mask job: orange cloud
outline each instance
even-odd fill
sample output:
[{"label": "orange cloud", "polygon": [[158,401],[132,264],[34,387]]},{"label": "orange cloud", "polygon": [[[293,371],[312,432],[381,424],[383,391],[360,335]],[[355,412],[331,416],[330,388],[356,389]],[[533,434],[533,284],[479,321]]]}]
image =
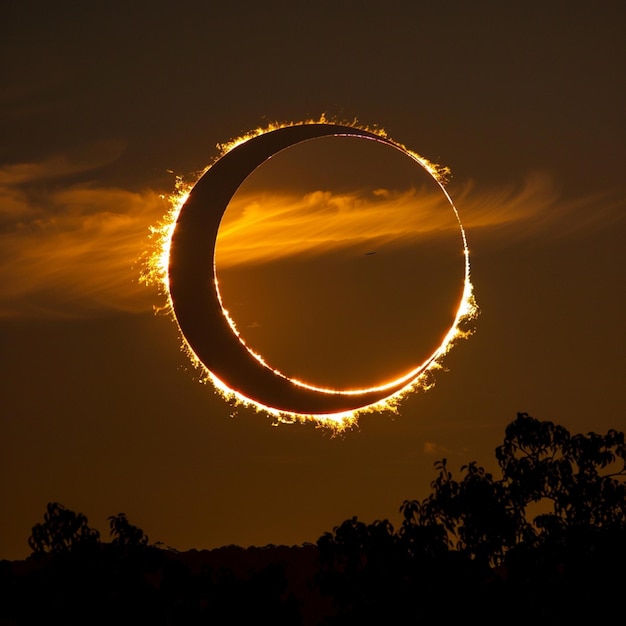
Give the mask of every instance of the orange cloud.
[{"label": "orange cloud", "polygon": [[[55,156],[39,162],[14,164],[0,168],[0,317],[31,316],[84,316],[110,311],[143,312],[160,302],[154,290],[138,282],[142,271],[142,257],[150,247],[149,231],[169,210],[168,202],[155,190],[133,192],[123,189],[68,182],[72,175],[94,169],[115,158],[122,148],[120,142],[105,142],[68,155]],[[379,189],[373,191],[335,194],[322,190],[303,195],[267,191],[254,197],[237,194],[228,210],[220,230],[217,253],[218,267],[224,267],[359,248],[365,253],[387,245],[406,245],[428,237],[458,237],[457,220],[440,192],[412,189],[405,191]],[[481,189],[469,183],[453,193],[471,244],[473,231],[493,235],[482,242],[531,236],[572,236],[592,228],[612,225],[623,216],[623,201],[606,193],[564,202],[547,176],[533,175],[522,186],[497,189]]]},{"label": "orange cloud", "polygon": [[[231,203],[220,228],[216,257],[218,266],[222,268],[247,263],[258,263],[298,255],[315,255],[338,249],[359,246],[369,249],[386,245],[407,245],[428,237],[448,235],[459,228],[453,212],[439,191],[414,189],[399,191],[379,189],[373,192],[357,192],[339,195],[320,190],[303,196],[267,192],[253,197],[236,195]],[[480,189],[470,182],[454,192],[453,198],[471,242],[471,233],[479,229],[500,236],[504,231],[508,240],[539,235],[550,236],[570,236],[597,227],[610,225],[622,217],[622,200],[606,193],[573,200],[563,200],[550,178],[546,175],[531,174],[521,186],[510,186],[494,189]]]},{"label": "orange cloud", "polygon": [[432,442],[426,441],[423,446],[423,452],[428,455],[436,455],[443,456],[451,454],[451,450],[439,444]]},{"label": "orange cloud", "polygon": [[120,155],[124,148],[124,142],[112,140],[99,142],[84,148],[76,150],[67,154],[55,155],[39,162],[21,163],[4,166],[0,168],[0,188],[9,187],[25,183],[31,183],[66,175],[89,171],[113,161]]},{"label": "orange cloud", "polygon": [[36,184],[45,179],[92,169],[111,155],[111,146],[99,146],[81,158],[55,157],[39,163],[13,165],[0,169],[0,307],[0,317],[31,316],[77,316],[110,310],[136,312],[151,309],[155,294],[138,283],[140,256],[148,245],[149,228],[166,210],[168,203],[154,191],[139,193],[119,189],[82,185],[56,186],[51,190],[46,186]]},{"label": "orange cloud", "polygon": [[606,228],[623,219],[624,198],[610,190],[576,198],[564,198],[550,176],[544,173],[534,172],[527,176],[522,184],[502,186],[498,188],[482,189],[470,182],[454,192],[455,203],[459,208],[464,225],[467,230],[490,229],[494,235],[504,231],[508,238],[524,238],[539,236],[555,238],[575,236],[591,229]]},{"label": "orange cloud", "polygon": [[322,254],[342,248],[383,246],[392,243],[397,245],[440,232],[459,230],[454,213],[442,194],[413,189],[403,192],[380,189],[366,193],[335,194],[321,190],[301,196],[267,192],[262,196],[235,196],[221,224],[216,253],[218,267],[227,267],[244,263],[262,262],[302,254],[311,255]]}]

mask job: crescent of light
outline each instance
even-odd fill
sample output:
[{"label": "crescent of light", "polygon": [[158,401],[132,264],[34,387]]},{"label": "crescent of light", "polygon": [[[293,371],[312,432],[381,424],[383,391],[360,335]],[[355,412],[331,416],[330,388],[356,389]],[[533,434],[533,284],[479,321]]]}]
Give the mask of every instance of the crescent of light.
[{"label": "crescent of light", "polygon": [[[305,123],[275,129],[247,140],[231,149],[212,165],[197,182],[180,210],[171,239],[168,272],[170,298],[178,325],[191,351],[209,372],[212,378],[242,399],[277,413],[324,418],[347,413],[382,403],[410,388],[446,352],[455,335],[463,334],[458,328],[460,319],[473,316],[475,311],[469,279],[469,256],[464,232],[459,220],[465,255],[465,289],[456,319],[443,343],[427,360],[401,378],[377,387],[351,390],[324,389],[291,379],[270,367],[257,355],[248,349],[236,332],[222,306],[214,263],[216,242],[221,219],[236,191],[248,176],[266,160],[282,150],[306,141],[327,136],[347,136],[380,142],[402,151],[424,167],[424,163],[404,147],[377,133],[353,127],[327,123]],[[455,212],[458,221],[455,207],[441,183],[437,180]]]}]

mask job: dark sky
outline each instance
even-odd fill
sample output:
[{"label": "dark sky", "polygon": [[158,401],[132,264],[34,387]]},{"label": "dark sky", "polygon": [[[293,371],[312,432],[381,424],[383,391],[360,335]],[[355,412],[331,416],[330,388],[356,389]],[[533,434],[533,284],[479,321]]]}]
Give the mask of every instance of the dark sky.
[{"label": "dark sky", "polygon": [[[202,2],[4,2],[0,24],[0,371],[0,500],[4,511],[0,558],[25,557],[29,532],[51,500],[81,511],[105,534],[107,516],[123,511],[154,540],[180,549],[310,542],[348,517],[395,519],[403,499],[425,496],[433,476],[432,462],[446,455],[453,469],[472,459],[493,467],[493,450],[518,410],[581,432],[626,428],[623,400],[625,223],[624,144],[625,5],[622,1],[586,2],[239,2],[232,5]],[[396,414],[365,414],[357,428],[337,437],[311,424],[275,426],[272,419],[245,408],[231,407],[198,379],[181,350],[176,325],[166,316],[152,313],[164,298],[138,281],[150,229],[164,214],[178,174],[189,180],[218,154],[217,145],[270,122],[317,118],[321,116],[383,127],[393,139],[453,171],[449,187],[468,235],[476,297],[481,310],[474,336],[453,349],[430,392],[411,395]],[[285,235],[282,221],[268,223],[266,252],[223,268],[232,310],[252,340],[282,363],[328,380],[380,375],[412,358],[405,346],[427,346],[455,296],[458,257],[450,247],[451,229],[418,234],[400,194],[418,184],[385,154],[364,155],[360,148],[318,145],[305,154],[285,153],[248,188],[276,209],[312,198],[352,211],[341,226],[354,240],[338,247],[305,209],[299,231]],[[407,221],[405,237],[358,211],[374,189],[398,192],[388,212]],[[318,253],[305,252],[313,228],[327,235]]]}]

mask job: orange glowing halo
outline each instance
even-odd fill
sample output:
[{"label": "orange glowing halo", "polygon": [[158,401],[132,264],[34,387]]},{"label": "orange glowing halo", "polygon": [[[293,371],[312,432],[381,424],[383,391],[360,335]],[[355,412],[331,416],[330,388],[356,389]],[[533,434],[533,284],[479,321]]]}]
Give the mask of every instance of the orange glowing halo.
[{"label": "orange glowing halo", "polygon": [[[216,383],[224,386],[242,400],[275,413],[322,418],[345,414],[383,403],[412,387],[449,347],[452,338],[460,333],[458,323],[472,309],[469,276],[469,257],[464,233],[459,220],[465,253],[465,287],[463,299],[454,324],[441,346],[421,365],[398,380],[374,388],[353,390],[323,389],[291,379],[266,365],[262,359],[247,348],[232,326],[222,306],[216,275],[214,260],[216,243],[221,219],[237,189],[254,170],[276,153],[302,142],[327,136],[347,136],[380,142],[400,150],[425,167],[425,163],[401,146],[380,134],[354,127],[327,123],[305,123],[271,130],[238,144],[213,164],[196,183],[179,213],[171,239],[168,272],[171,302],[176,320],[188,346]],[[454,206],[444,190],[455,212]]]}]

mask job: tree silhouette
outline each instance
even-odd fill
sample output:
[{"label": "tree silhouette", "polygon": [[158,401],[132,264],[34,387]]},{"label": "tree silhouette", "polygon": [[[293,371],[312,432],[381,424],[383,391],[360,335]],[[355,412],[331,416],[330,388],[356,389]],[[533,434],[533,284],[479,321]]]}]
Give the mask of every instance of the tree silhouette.
[{"label": "tree silhouette", "polygon": [[[571,435],[564,427],[548,422],[541,422],[523,413],[507,427],[504,443],[496,449],[496,457],[503,472],[503,482],[508,486],[510,503],[518,517],[527,521],[520,530],[526,540],[553,538],[567,529],[586,527],[608,530],[626,530],[626,449],[624,433],[611,430],[604,436],[594,433]],[[528,503],[541,501],[550,509],[532,520],[526,520],[526,509]]]},{"label": "tree silhouette", "polygon": [[[387,521],[367,525],[354,517],[324,534],[318,541],[321,562],[320,589],[333,597],[337,611],[334,622],[343,624],[397,620],[419,623],[436,619],[445,623],[480,616],[482,623],[500,623],[505,612],[510,623],[575,623],[581,619],[593,621],[612,614],[612,603],[597,603],[600,594],[617,594],[625,578],[614,573],[626,557],[626,450],[623,433],[611,429],[605,436],[594,433],[571,435],[566,428],[521,414],[506,428],[504,442],[495,450],[502,477],[498,478],[473,461],[461,467],[459,479],[454,477],[445,458],[435,463],[437,474],[430,494],[422,500],[405,500],[400,509],[404,520],[396,534]],[[517,606],[515,615],[510,614],[509,606]]]},{"label": "tree silhouette", "polygon": [[[461,466],[462,480],[455,480],[444,459],[434,464],[439,473],[431,484],[432,493],[422,501],[405,501],[401,508],[404,515],[402,533],[410,538],[419,530],[434,528],[441,534],[445,529],[449,541],[456,542],[457,549],[473,558],[495,565],[503,562],[504,555],[514,547],[538,545],[562,540],[569,530],[597,529],[621,531],[626,530],[626,448],[623,434],[612,429],[605,435],[591,433],[572,436],[567,429],[549,422],[539,421],[525,413],[519,413],[514,421],[506,427],[504,443],[496,449],[496,457],[502,472],[502,478],[496,479],[475,462]],[[531,519],[528,506],[538,502],[545,510]]]},{"label": "tree silhouette", "polygon": [[422,501],[405,501],[400,510],[405,515],[402,531],[406,538],[415,537],[421,530],[421,535],[429,541],[421,550],[432,551],[436,545],[454,545],[459,551],[485,563],[498,562],[506,549],[514,545],[516,538],[517,518],[509,503],[509,493],[507,484],[494,478],[474,461],[462,466],[463,480],[456,481],[447,465],[447,459],[435,462],[435,468],[439,470],[437,478],[431,483],[432,493]]},{"label": "tree silhouette", "polygon": [[380,595],[389,596],[391,589],[386,587],[387,582],[395,581],[398,566],[397,537],[392,526],[388,520],[380,520],[370,524],[366,524],[353,517],[319,538],[317,545],[319,550],[320,566],[317,582],[322,592],[333,596],[338,613],[335,622],[340,623],[362,622],[366,618],[377,624],[383,617],[376,614],[377,606],[376,600]]},{"label": "tree silhouette", "polygon": [[521,413],[506,428],[504,440],[495,450],[499,477],[473,461],[463,465],[455,477],[445,459],[436,462],[430,493],[424,498],[405,500],[400,508],[402,522],[397,532],[387,518],[368,524],[353,516],[320,537],[303,572],[288,568],[280,552],[272,552],[274,561],[243,558],[249,553],[239,547],[224,554],[180,553],[148,545],[148,536],[122,513],[108,517],[112,544],[100,544],[98,532],[88,526],[87,518],[56,503],[48,503],[43,522],[33,527],[29,543],[35,555],[48,554],[53,558],[33,559],[23,574],[0,564],[0,587],[6,591],[0,605],[0,623],[39,623],[49,620],[81,625],[88,614],[93,624],[126,623],[176,624],[181,623],[239,623],[266,616],[277,624],[299,624],[301,596],[295,595],[288,576],[296,576],[314,596],[309,606],[315,606],[317,624],[473,622],[516,625],[537,624],[602,623],[615,615],[626,581],[623,564],[626,560],[626,449],[624,432],[572,434],[565,428]]},{"label": "tree silhouette", "polygon": [[89,527],[87,517],[81,513],[76,513],[57,503],[48,503],[43,523],[36,524],[32,529],[32,534],[27,542],[35,554],[49,553],[54,555],[66,553],[75,550],[79,547],[93,546],[99,542],[99,532]]},{"label": "tree silhouette", "polygon": [[119,547],[132,548],[147,546],[149,538],[142,529],[131,524],[128,520],[125,513],[121,513],[109,517],[110,535],[113,537],[112,544]]}]

